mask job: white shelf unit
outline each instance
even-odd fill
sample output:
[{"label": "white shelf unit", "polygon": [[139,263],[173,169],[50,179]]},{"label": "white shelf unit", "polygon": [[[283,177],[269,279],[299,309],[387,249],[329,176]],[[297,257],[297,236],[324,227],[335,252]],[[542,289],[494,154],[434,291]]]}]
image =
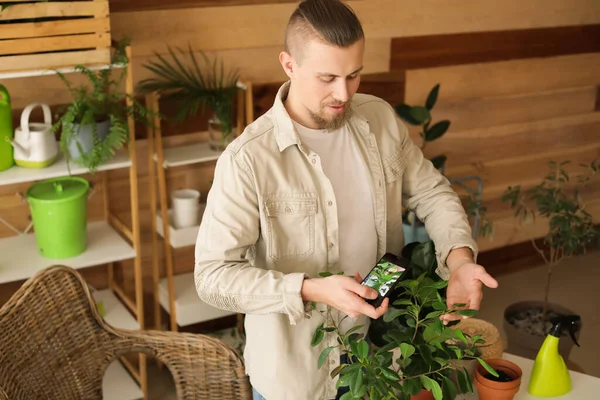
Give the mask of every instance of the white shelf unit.
[{"label": "white shelf unit", "polygon": [[[96,172],[101,178],[104,191],[104,221],[89,222],[87,226],[87,244],[85,252],[75,257],[64,259],[52,259],[43,257],[38,253],[35,233],[0,238],[0,284],[27,279],[33,276],[39,270],[58,264],[65,265],[77,269],[106,264],[111,289],[95,293],[108,305],[110,310],[105,319],[116,327],[126,329],[144,329],[142,278],[137,173],[137,157],[135,153],[135,125],[132,116],[128,116],[130,139],[125,149],[117,152],[113,158],[97,168]],[[103,380],[104,399],[112,400],[147,399],[146,355],[140,355],[137,368],[129,363],[123,364],[118,360],[110,365]],[[62,154],[53,164],[45,168],[31,169],[14,166],[4,171],[0,171],[0,186],[19,184],[72,175],[83,175],[90,172],[87,168],[71,163],[69,168]],[[118,169],[129,169],[131,205],[131,228],[111,212],[108,200],[108,176],[106,172]],[[136,291],[136,295],[133,300],[114,278],[114,262],[133,260]],[[55,70],[49,68],[40,70],[15,71],[0,73],[0,80],[31,77],[56,75]],[[126,90],[129,95],[133,95],[133,78],[131,67],[126,70]],[[89,69],[96,71],[112,68],[125,68],[122,64],[104,64],[102,65],[88,65]],[[78,73],[77,69],[73,66],[57,68],[64,74]],[[133,56],[129,46],[124,49],[129,60]],[[125,299],[122,303],[119,297]]]},{"label": "white shelf unit", "polygon": [[[170,316],[169,326],[172,331],[177,331],[182,327],[236,314],[217,309],[201,301],[197,295],[192,273],[173,275],[173,249],[180,249],[195,245],[199,226],[180,229],[175,229],[170,222],[171,218],[168,201],[166,169],[218,160],[221,153],[213,150],[204,142],[168,147],[163,147],[162,131],[159,123],[155,123],[155,128],[148,131],[149,152],[154,155],[149,159],[150,205],[152,217],[153,247],[157,248],[159,235],[162,239],[165,257],[165,272],[163,278],[159,269],[158,250],[153,251],[154,291],[155,308],[154,312],[157,329],[162,329],[161,307]],[[243,128],[254,120],[252,92],[251,82],[238,82],[237,106],[238,104],[237,122],[238,132],[242,132]],[[152,93],[147,96],[146,103],[150,105],[153,112],[159,113],[159,93]],[[158,181],[158,200],[156,195],[157,191],[154,180]],[[240,314],[237,321],[241,321]]]}]

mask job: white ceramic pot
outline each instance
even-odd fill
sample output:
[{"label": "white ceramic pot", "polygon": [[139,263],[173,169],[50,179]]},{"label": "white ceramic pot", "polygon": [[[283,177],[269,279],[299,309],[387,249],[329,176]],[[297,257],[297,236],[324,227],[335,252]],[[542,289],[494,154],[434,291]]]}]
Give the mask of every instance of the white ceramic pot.
[{"label": "white ceramic pot", "polygon": [[173,220],[174,227],[177,229],[199,225],[200,197],[200,192],[193,189],[181,189],[173,192],[172,194]]}]

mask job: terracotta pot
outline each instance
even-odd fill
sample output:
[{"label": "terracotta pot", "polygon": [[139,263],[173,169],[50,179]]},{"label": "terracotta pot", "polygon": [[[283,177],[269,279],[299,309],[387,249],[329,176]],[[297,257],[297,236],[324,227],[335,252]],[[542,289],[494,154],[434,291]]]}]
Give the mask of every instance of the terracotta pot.
[{"label": "terracotta pot", "polygon": [[416,395],[411,395],[411,400],[434,400],[433,392],[422,389],[420,393]]},{"label": "terracotta pot", "polygon": [[503,372],[514,379],[508,382],[500,382],[489,379],[484,376],[489,373],[479,364],[476,370],[474,383],[480,400],[512,400],[519,390],[522,376],[522,371],[520,367],[514,363],[503,359],[487,359],[486,362],[498,372]]},{"label": "terracotta pot", "polygon": [[[505,309],[503,323],[504,330],[507,338],[507,352],[512,354],[531,359],[535,359],[540,348],[546,336],[542,336],[532,335],[517,328],[508,322],[508,318],[514,314],[525,309],[540,308],[544,305],[542,301],[523,301],[512,304]],[[559,353],[567,363],[574,343],[569,338],[565,337],[564,340],[560,340],[559,345]],[[549,303],[548,306],[549,310],[559,314],[567,315],[576,313],[568,309],[557,304]],[[579,331],[575,333],[578,340],[583,325],[581,322]]]}]

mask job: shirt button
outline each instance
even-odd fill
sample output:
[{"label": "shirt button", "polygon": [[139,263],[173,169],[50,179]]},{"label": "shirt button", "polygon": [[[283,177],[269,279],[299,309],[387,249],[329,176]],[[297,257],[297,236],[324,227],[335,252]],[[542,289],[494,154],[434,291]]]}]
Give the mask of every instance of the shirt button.
[{"label": "shirt button", "polygon": [[290,207],[286,207],[285,210],[286,213],[291,213],[291,208]]},{"label": "shirt button", "polygon": [[329,243],[329,247],[330,249],[333,248],[334,244],[333,246],[333,243]]},{"label": "shirt button", "polygon": [[312,164],[316,164],[316,159],[314,158],[312,158],[311,161]]},{"label": "shirt button", "polygon": [[335,360],[331,359],[330,360],[330,365],[334,365],[335,364]]},{"label": "shirt button", "polygon": [[331,206],[333,205],[333,202],[332,201],[328,201],[328,205]]}]

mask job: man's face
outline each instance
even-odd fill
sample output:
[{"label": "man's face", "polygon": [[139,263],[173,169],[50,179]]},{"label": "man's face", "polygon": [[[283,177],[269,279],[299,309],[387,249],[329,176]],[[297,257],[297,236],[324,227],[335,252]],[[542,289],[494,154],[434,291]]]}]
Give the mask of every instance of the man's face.
[{"label": "man's face", "polygon": [[360,82],[360,71],[363,65],[364,40],[360,40],[349,47],[342,48],[313,39],[304,43],[298,43],[297,59],[292,58],[293,72],[289,74],[291,81],[297,105],[303,109],[298,112],[304,116],[309,116],[313,123],[320,129],[336,129],[342,126],[351,114],[350,101],[358,89]]}]

